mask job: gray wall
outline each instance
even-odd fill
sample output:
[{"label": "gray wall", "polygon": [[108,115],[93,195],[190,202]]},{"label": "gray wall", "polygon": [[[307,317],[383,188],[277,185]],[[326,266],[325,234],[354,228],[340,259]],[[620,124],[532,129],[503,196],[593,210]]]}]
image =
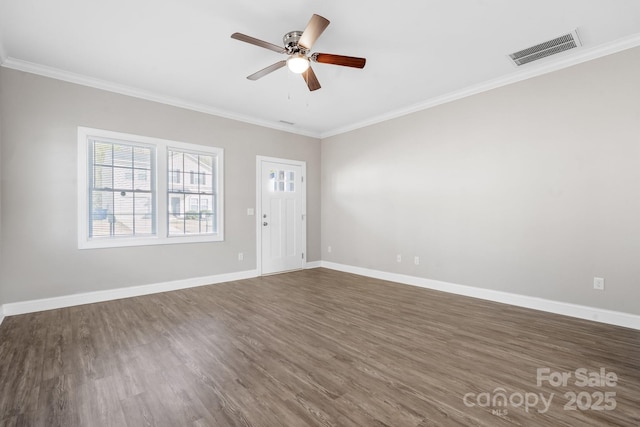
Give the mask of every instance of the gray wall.
[{"label": "gray wall", "polygon": [[[263,155],[308,161],[308,259],[328,261],[615,310],[640,314],[640,112],[640,49],[634,49],[321,141],[2,68],[0,70],[0,304],[5,303],[255,269],[255,217],[247,217],[246,209],[255,205],[255,155]],[[226,209],[225,242],[90,250],[77,250],[76,173],[76,127],[82,125],[225,148]],[[606,292],[593,291],[592,280],[594,275],[606,277]],[[246,255],[243,263],[236,259],[240,250]],[[396,254],[403,254],[403,263],[396,263]],[[412,265],[417,254],[421,265]]]},{"label": "gray wall", "polygon": [[[307,229],[308,261],[320,260],[320,140],[274,130],[7,69],[0,67],[1,213],[0,304],[86,292],[256,269],[255,216],[247,216],[246,209],[255,206],[255,174],[256,154],[307,161],[308,214]],[[86,250],[77,250],[77,126],[85,126],[225,148],[225,242]],[[245,253],[244,261],[238,261],[237,252]]]},{"label": "gray wall", "polygon": [[[640,314],[640,91],[640,47],[355,131],[322,140],[322,258],[327,261],[602,308]],[[593,276],[606,278],[606,291],[593,290]],[[413,256],[420,256],[420,266],[413,265]],[[402,254],[404,260],[398,265],[395,255]]]},{"label": "gray wall", "polygon": [[[2,209],[3,191],[4,183],[3,185],[2,162],[2,147],[3,131],[2,108],[2,99],[4,98],[2,85],[0,83],[0,269],[2,268],[3,250],[1,242],[2,242],[2,227],[3,223],[2,218]],[[1,269],[0,272],[0,320],[2,317],[2,311],[1,307],[4,302],[4,292],[1,279]]]}]

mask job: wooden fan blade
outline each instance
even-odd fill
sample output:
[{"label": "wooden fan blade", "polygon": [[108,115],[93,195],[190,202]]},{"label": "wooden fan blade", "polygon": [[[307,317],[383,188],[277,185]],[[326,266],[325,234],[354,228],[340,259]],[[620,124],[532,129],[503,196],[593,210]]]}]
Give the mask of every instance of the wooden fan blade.
[{"label": "wooden fan blade", "polygon": [[318,38],[324,31],[327,27],[329,25],[330,21],[323,17],[318,15],[314,14],[311,18],[297,44],[307,49],[311,49],[311,48]]},{"label": "wooden fan blade", "polygon": [[231,38],[242,41],[248,43],[274,51],[280,53],[285,53],[286,49],[284,47],[280,46],[248,36],[244,34],[235,32],[231,36]]},{"label": "wooden fan blade", "polygon": [[322,53],[314,53],[311,57],[312,60],[316,62],[358,68],[363,69],[366,63],[366,58],[362,58],[346,56],[330,54]]},{"label": "wooden fan blade", "polygon": [[312,68],[310,66],[306,71],[302,73],[302,75],[310,91],[314,91],[321,88],[321,86]]},{"label": "wooden fan blade", "polygon": [[286,65],[286,60],[282,60],[263,69],[253,74],[248,76],[247,79],[252,80],[254,81],[259,79],[270,73],[283,67]]}]

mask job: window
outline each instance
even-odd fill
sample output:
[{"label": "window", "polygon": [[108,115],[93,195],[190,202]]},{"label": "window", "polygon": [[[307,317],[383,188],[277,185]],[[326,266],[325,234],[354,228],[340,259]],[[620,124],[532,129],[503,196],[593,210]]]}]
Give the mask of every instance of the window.
[{"label": "window", "polygon": [[212,241],[223,241],[222,206],[223,149],[215,148],[82,127],[78,130],[79,164],[78,175],[79,191],[79,248],[91,248]]},{"label": "window", "polygon": [[190,170],[190,184],[194,185],[195,184],[199,184],[206,185],[206,174],[203,172],[196,172],[192,170],[191,172]]},{"label": "window", "polygon": [[[168,153],[169,163],[169,171],[191,169],[189,184],[184,179],[182,183],[173,181],[168,188],[169,196],[172,200],[176,199],[180,200],[179,211],[173,210],[168,212],[169,236],[216,233],[217,228],[217,222],[215,213],[208,210],[201,209],[201,199],[212,199],[217,196],[213,176],[216,161],[215,156],[205,152],[189,151],[180,150],[176,148],[170,148]],[[182,210],[184,206],[188,206],[188,210]]]},{"label": "window", "polygon": [[190,197],[190,211],[198,211],[199,209],[199,203],[198,196],[194,196],[196,197]]},{"label": "window", "polygon": [[95,238],[121,236],[151,236],[155,234],[155,213],[151,208],[156,195],[149,181],[140,181],[133,178],[142,172],[153,174],[155,152],[152,147],[103,139],[88,138],[88,207],[89,211],[88,222],[88,238]]}]

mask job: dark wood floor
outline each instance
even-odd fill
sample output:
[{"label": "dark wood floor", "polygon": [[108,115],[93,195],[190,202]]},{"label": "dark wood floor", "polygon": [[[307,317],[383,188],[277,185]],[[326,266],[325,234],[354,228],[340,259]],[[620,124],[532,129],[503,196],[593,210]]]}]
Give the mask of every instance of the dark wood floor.
[{"label": "dark wood floor", "polygon": [[[5,318],[0,328],[0,425],[55,426],[431,426],[573,426],[640,426],[640,331],[620,328],[326,270],[316,269],[166,293]],[[601,368],[618,376],[615,386],[580,387],[575,384],[575,369],[601,372]],[[550,372],[573,373],[566,386],[536,385],[536,369],[548,367]],[[542,401],[526,410],[521,402],[542,394],[547,401],[554,394],[546,412]],[[502,392],[508,397],[505,407],[492,400]],[[573,392],[576,396],[575,410],[564,409]],[[600,393],[616,393],[597,405]]]}]

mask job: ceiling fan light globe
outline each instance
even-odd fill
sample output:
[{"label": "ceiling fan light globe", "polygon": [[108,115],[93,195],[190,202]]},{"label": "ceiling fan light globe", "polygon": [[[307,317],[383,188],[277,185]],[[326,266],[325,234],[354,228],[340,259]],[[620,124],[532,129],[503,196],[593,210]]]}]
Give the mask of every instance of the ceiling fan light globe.
[{"label": "ceiling fan light globe", "polygon": [[310,67],[309,61],[307,57],[303,55],[297,55],[287,58],[287,66],[293,73],[300,74],[306,71]]}]

